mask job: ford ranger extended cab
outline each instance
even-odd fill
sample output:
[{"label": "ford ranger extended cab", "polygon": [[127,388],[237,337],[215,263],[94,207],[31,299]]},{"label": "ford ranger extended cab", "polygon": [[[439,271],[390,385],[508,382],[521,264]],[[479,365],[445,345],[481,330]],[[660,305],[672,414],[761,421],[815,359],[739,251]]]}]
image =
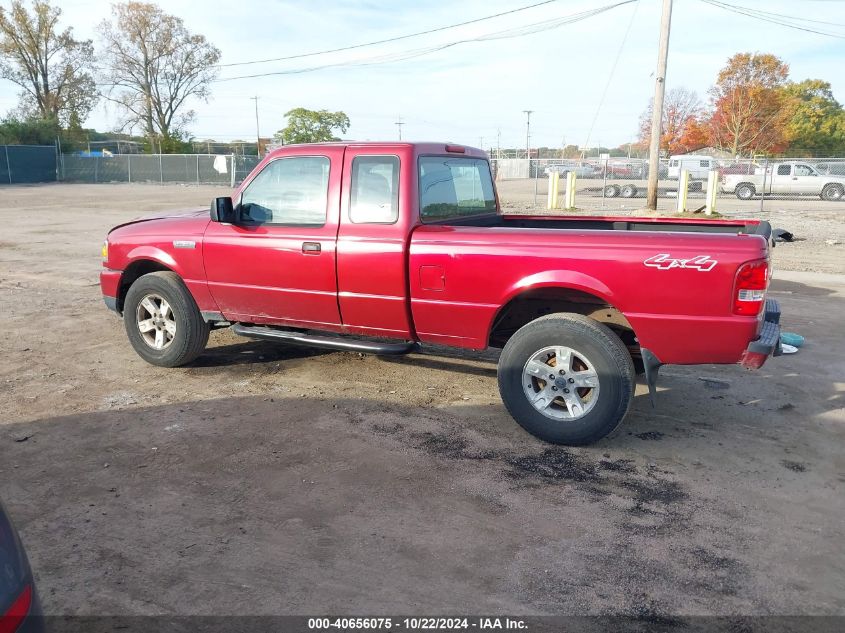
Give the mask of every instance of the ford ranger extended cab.
[{"label": "ford ranger extended cab", "polygon": [[594,442],[618,426],[631,404],[637,370],[643,371],[652,396],[661,364],[738,363],[754,369],[779,350],[779,306],[765,297],[770,277],[771,229],[767,222],[711,219],[508,215],[501,213],[488,159],[481,150],[457,145],[401,143],[337,143],[289,146],[270,152],[230,197],[215,198],[210,208],[134,220],[112,229],[103,248],[102,291],[107,305],[122,316],[130,343],[144,360],[166,368],[187,364],[203,352],[211,328],[226,327],[245,337],[380,354],[403,354],[429,343],[471,349],[500,348],[498,388],[509,413],[529,432],[548,442],[577,445]]},{"label": "ford ranger extended cab", "polygon": [[722,192],[733,193],[740,199],[750,199],[757,195],[782,195],[799,196],[808,195],[820,197],[824,200],[834,201],[842,199],[845,194],[845,177],[821,173],[814,167],[806,163],[792,161],[772,164],[765,168],[761,167],[755,169],[753,174],[722,174],[720,180],[720,188]]}]

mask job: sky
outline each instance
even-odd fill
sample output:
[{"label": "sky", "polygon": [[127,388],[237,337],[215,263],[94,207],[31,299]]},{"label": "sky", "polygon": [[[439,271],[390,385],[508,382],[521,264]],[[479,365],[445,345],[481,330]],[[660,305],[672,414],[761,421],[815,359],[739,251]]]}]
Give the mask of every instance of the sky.
[{"label": "sky", "polygon": [[[617,0],[557,0],[542,6],[457,28],[372,47],[284,61],[221,68],[219,78],[276,71],[298,71],[334,63],[356,61],[367,65],[327,68],[290,74],[215,82],[209,102],[194,100],[191,105],[198,115],[188,129],[194,139],[253,140],[257,134],[253,96],[258,96],[260,135],[268,137],[285,125],[284,113],[295,107],[346,111],[352,123],[344,138],[360,140],[397,140],[400,120],[403,139],[453,142],[488,148],[525,147],[526,110],[531,110],[531,146],[618,146],[636,139],[639,118],[653,95],[661,0],[638,0],[571,24],[561,18],[621,2]],[[203,34],[222,51],[221,65],[295,55],[391,38],[508,11],[541,0],[429,0],[425,2],[402,0],[240,0],[169,0],[161,6],[181,18],[192,32]],[[845,101],[845,2],[836,0],[731,0],[732,4],[803,18],[802,26],[840,34],[839,39],[793,29],[729,12],[698,0],[674,0],[666,86],[694,89],[703,99],[728,57],[738,52],[775,53],[790,65],[792,79],[820,78],[830,82],[837,100]],[[90,38],[99,46],[97,25],[111,13],[108,2],[95,0],[54,0],[63,10],[62,25],[73,27],[76,38]],[[409,59],[377,64],[371,62],[537,23],[553,28],[517,37],[463,43]],[[102,101],[85,124],[102,131],[117,129],[121,112]],[[5,113],[16,106],[18,87],[0,79],[0,112]]]}]

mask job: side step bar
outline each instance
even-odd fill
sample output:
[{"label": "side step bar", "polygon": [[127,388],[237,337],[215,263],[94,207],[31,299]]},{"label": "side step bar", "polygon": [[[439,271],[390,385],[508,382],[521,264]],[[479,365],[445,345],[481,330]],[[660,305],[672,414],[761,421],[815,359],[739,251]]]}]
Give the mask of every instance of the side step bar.
[{"label": "side step bar", "polygon": [[414,342],[392,343],[384,343],[335,337],[305,334],[301,332],[277,329],[269,327],[235,324],[231,329],[235,334],[246,337],[274,341],[282,343],[290,343],[329,349],[384,355],[402,355],[415,351],[420,347]]}]

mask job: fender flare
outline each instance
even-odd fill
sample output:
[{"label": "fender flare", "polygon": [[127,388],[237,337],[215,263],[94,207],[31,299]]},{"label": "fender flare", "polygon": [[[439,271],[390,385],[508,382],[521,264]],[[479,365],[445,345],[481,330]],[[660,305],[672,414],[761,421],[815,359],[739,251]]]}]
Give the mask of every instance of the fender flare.
[{"label": "fender flare", "polygon": [[167,252],[157,247],[148,245],[141,245],[133,248],[126,254],[126,265],[124,268],[124,272],[134,264],[140,261],[153,261],[167,267],[184,279],[184,271],[177,261]]},{"label": "fender flare", "polygon": [[601,281],[587,274],[570,270],[547,270],[521,278],[509,287],[499,306],[488,323],[486,329],[486,335],[488,339],[503,310],[509,305],[511,301],[521,295],[534,290],[549,288],[565,290],[575,290],[593,295],[601,299],[621,312],[613,303],[614,292]]}]

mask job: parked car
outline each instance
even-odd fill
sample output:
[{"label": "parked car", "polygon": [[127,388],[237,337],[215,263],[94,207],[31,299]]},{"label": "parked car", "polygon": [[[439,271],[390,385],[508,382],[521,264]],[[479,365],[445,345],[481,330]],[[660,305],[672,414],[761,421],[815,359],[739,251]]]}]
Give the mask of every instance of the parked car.
[{"label": "parked car", "polygon": [[718,167],[718,172],[720,177],[727,175],[734,175],[738,174],[743,175],[748,175],[756,173],[758,169],[762,169],[762,167],[757,163],[749,161],[750,162],[738,162]]},{"label": "parked car", "polygon": [[779,306],[767,298],[771,229],[767,222],[705,218],[635,217],[620,218],[502,215],[486,155],[480,150],[457,145],[389,142],[287,146],[269,153],[231,196],[214,199],[211,209],[158,215],[121,224],[110,231],[103,249],[102,290],[106,305],[122,316],[131,347],[150,364],[168,367],[186,365],[204,351],[211,327],[230,327],[234,334],[252,338],[379,354],[406,354],[427,343],[477,350],[501,348],[497,381],[504,404],[517,422],[535,436],[552,443],[589,444],[608,434],[621,422],[632,401],[636,362],[644,371],[653,394],[661,364],[737,363],[756,369],[779,349]]},{"label": "parked car", "polygon": [[648,164],[642,161],[620,160],[609,160],[606,167],[608,178],[633,179],[643,179],[647,178],[648,170]]},{"label": "parked car", "polygon": [[544,171],[545,175],[548,176],[555,172],[559,173],[564,178],[568,173],[574,173],[579,178],[596,178],[601,177],[601,169],[590,163],[584,162],[570,163],[551,164],[546,167]]},{"label": "parked car", "polygon": [[670,157],[668,168],[668,178],[673,179],[679,179],[681,170],[688,170],[691,179],[695,179],[702,180],[707,178],[710,171],[718,167],[718,163],[714,157],[707,155],[686,154],[688,155],[674,155]]},{"label": "parked car", "polygon": [[33,580],[31,569],[18,534],[4,508],[0,502],[0,630],[4,633],[43,633],[43,621],[40,604]]},{"label": "parked car", "polygon": [[819,196],[824,200],[835,201],[845,198],[845,177],[821,174],[809,164],[797,161],[770,164],[765,170],[756,170],[754,174],[733,174],[725,175],[720,178],[720,185],[722,192],[733,193],[740,199],[751,199],[758,195],[789,195],[802,196],[806,195]]}]

